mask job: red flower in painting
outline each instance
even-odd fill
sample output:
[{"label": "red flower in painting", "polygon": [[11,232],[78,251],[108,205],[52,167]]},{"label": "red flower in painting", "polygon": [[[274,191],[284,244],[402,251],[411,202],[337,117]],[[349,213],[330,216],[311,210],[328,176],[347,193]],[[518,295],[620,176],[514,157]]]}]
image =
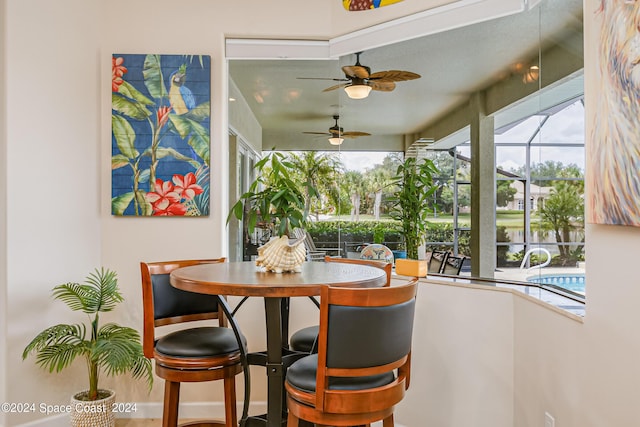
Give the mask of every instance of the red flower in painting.
[{"label": "red flower in painting", "polygon": [[163,106],[158,108],[157,113],[157,117],[158,129],[161,129],[167,122],[169,118],[169,114],[172,108],[172,107]]},{"label": "red flower in painting", "polygon": [[163,182],[161,179],[156,179],[155,188],[156,191],[147,193],[146,198],[152,205],[154,216],[184,216],[187,210],[185,206],[180,203],[181,197],[179,193],[175,191],[174,186],[170,181]]},{"label": "red flower in painting", "polygon": [[191,200],[195,196],[202,193],[203,191],[202,187],[196,183],[197,181],[194,173],[190,172],[184,176],[175,174],[172,179],[172,180],[175,185],[175,191],[182,197],[187,200]]},{"label": "red flower in painting", "polygon": [[122,57],[117,57],[119,58],[112,57],[112,92],[119,92],[119,87],[123,82],[122,78],[124,74],[128,72],[127,68],[121,64],[123,64],[124,60]]}]

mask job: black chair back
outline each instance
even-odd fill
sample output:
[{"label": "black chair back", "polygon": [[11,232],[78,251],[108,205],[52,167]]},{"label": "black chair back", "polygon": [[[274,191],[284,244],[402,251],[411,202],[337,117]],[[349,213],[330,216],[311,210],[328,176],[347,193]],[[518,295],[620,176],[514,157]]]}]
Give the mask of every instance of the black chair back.
[{"label": "black chair back", "polygon": [[415,307],[415,298],[402,303],[388,306],[378,306],[366,307],[329,305],[329,313],[327,343],[327,366],[333,368],[347,368],[368,367],[390,363],[399,359],[410,352],[411,346],[413,319]]},{"label": "black chair back", "polygon": [[442,267],[441,273],[448,275],[459,275],[465,260],[466,256],[460,256],[448,255]]},{"label": "black chair back", "polygon": [[188,316],[206,313],[218,312],[218,296],[214,295],[207,295],[184,291],[171,286],[169,279],[170,274],[154,274],[151,278],[153,288],[154,316],[155,321],[183,316]]},{"label": "black chair back", "polygon": [[441,273],[444,264],[445,264],[446,260],[449,255],[449,251],[441,251],[436,250],[432,251],[428,266],[428,273]]}]

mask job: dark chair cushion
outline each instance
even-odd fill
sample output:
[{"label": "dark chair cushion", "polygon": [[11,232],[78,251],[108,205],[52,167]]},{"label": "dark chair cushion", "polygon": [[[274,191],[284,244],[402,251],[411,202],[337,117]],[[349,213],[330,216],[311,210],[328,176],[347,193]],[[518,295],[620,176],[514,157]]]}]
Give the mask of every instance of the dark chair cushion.
[{"label": "dark chair cushion", "polygon": [[316,344],[318,336],[320,326],[316,325],[301,329],[297,331],[291,336],[290,343],[290,348],[296,351],[310,353],[314,350],[317,352],[317,348]]},{"label": "dark chair cushion", "polygon": [[[316,388],[316,376],[318,360],[318,355],[314,354],[302,358],[292,364],[287,370],[286,379],[289,384],[298,389],[309,392],[315,392]],[[329,388],[337,390],[358,390],[379,387],[391,383],[394,379],[394,374],[390,372],[378,375],[362,377],[334,377],[329,380]]]},{"label": "dark chair cushion", "polygon": [[[239,346],[232,329],[224,327],[199,327],[172,332],[159,339],[156,344],[156,351],[168,356],[179,357],[204,357],[222,355],[239,351]],[[242,341],[246,343],[245,337]]]}]

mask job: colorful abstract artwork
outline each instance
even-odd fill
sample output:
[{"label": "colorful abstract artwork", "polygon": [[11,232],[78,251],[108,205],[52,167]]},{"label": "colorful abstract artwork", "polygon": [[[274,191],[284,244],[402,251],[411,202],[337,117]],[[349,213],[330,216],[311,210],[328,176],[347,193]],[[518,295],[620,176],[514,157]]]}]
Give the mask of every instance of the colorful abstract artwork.
[{"label": "colorful abstract artwork", "polygon": [[640,2],[616,0],[614,1],[602,1],[596,15],[600,26],[597,57],[600,76],[595,80],[600,85],[596,111],[592,118],[593,127],[587,147],[588,172],[586,176],[589,190],[587,216],[587,221],[591,223],[640,226],[640,34],[637,26],[640,15]]},{"label": "colorful abstract artwork", "polygon": [[343,0],[343,5],[346,10],[351,11],[359,11],[373,9],[389,5],[403,1],[404,0]]},{"label": "colorful abstract artwork", "polygon": [[209,216],[210,123],[211,71],[210,56],[184,55],[126,54],[112,54],[112,190],[111,209],[114,216]]}]

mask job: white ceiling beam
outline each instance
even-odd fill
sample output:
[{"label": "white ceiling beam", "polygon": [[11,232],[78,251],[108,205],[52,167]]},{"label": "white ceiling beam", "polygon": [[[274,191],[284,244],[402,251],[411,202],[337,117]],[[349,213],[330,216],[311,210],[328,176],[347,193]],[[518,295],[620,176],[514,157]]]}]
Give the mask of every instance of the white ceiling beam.
[{"label": "white ceiling beam", "polygon": [[336,59],[344,55],[392,44],[473,24],[521,12],[529,8],[529,3],[533,0],[460,0],[445,5],[376,25],[328,40],[302,40],[243,38],[226,38],[225,43],[225,55],[227,59],[298,59],[311,60]]}]

